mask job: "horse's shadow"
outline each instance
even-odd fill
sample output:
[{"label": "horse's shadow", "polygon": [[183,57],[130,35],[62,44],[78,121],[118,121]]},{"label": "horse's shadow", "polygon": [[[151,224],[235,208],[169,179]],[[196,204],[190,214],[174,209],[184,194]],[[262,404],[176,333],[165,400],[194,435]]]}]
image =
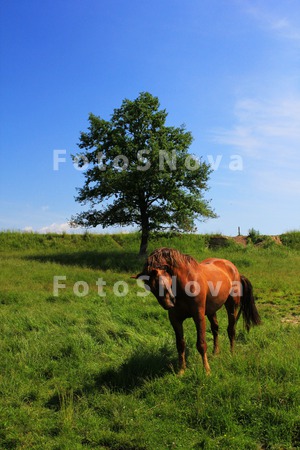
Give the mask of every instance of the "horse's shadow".
[{"label": "horse's shadow", "polygon": [[[129,394],[141,388],[150,381],[163,377],[167,374],[175,373],[173,368],[176,364],[176,360],[171,359],[171,349],[164,347],[153,353],[145,350],[140,350],[122,363],[119,368],[114,369],[110,368],[94,375],[86,384],[77,389],[72,389],[72,392],[75,397],[79,397],[92,395],[96,392],[103,392],[107,390],[125,394]],[[62,408],[62,395],[57,392],[49,398],[45,405],[47,408],[58,411]]]},{"label": "horse's shadow", "polygon": [[116,391],[121,391],[125,393],[130,393],[141,387],[146,383],[153,379],[162,377],[167,374],[174,373],[173,367],[176,365],[176,359],[172,359],[172,353],[170,349],[164,347],[153,353],[144,350],[132,355],[129,359],[124,361],[119,368],[115,369],[111,368],[104,371],[98,374],[94,377],[94,381],[92,389],[99,389],[101,390],[107,388]]},{"label": "horse's shadow", "polygon": [[119,272],[134,272],[139,271],[144,262],[144,258],[139,256],[133,252],[109,251],[80,251],[76,252],[64,252],[44,254],[28,255],[24,258],[31,260],[39,261],[44,263],[51,262],[63,265],[86,267],[105,271],[108,270],[113,270]]}]

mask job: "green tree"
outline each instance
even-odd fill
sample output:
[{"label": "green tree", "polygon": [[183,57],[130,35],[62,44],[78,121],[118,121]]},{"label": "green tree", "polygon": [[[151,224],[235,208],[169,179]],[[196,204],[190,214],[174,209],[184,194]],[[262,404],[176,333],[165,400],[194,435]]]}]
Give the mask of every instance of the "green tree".
[{"label": "green tree", "polygon": [[81,132],[79,146],[82,152],[71,157],[81,166],[87,165],[88,169],[84,172],[85,180],[84,186],[78,189],[76,200],[82,204],[89,204],[90,209],[71,218],[72,226],[94,227],[98,225],[105,227],[114,225],[127,226],[137,224],[141,231],[140,255],[146,253],[150,231],[167,229],[185,232],[194,230],[195,219],[202,219],[216,217],[208,202],[203,196],[211,170],[209,165],[189,154],[188,150],[193,140],[191,133],[185,130],[184,126],[176,127],[166,126],[167,111],[160,108],[159,99],[144,91],[133,101],[125,99],[120,108],[114,110],[110,122],[90,113],[88,132]]}]

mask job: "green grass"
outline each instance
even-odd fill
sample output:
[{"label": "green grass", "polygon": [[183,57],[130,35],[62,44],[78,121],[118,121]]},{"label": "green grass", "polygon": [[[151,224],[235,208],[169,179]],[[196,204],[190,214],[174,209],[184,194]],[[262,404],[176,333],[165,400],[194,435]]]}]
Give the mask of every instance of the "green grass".
[{"label": "green grass", "polygon": [[[187,369],[182,377],[177,377],[177,359],[174,336],[166,313],[152,296],[142,297],[137,294],[142,291],[130,277],[141,269],[144,260],[136,256],[139,245],[139,234],[94,236],[0,233],[1,260],[0,316],[0,449],[114,449],[118,450],[197,449],[300,449],[300,342],[299,338],[300,306],[300,254],[295,245],[295,232],[281,245],[240,247],[233,242],[223,248],[208,248],[210,236],[190,235],[157,235],[150,241],[150,250],[160,246],[174,247],[199,259],[214,256],[230,259],[253,283],[263,324],[246,334],[241,321],[237,328],[236,353],[231,357],[226,331],[227,323],[225,311],[219,312],[221,354],[213,358],[211,332],[206,331],[212,375],[206,378],[196,350],[194,323],[188,320],[184,323],[188,350]],[[66,289],[60,289],[58,296],[53,295],[53,276],[65,276]],[[89,287],[88,295],[79,297],[74,294],[74,283],[84,281]],[[115,294],[113,285],[118,281],[128,282],[128,294],[122,297]],[[105,296],[99,296],[96,283],[99,278],[106,280]]]},{"label": "green grass", "polygon": [[295,249],[300,250],[300,232],[296,230],[282,234],[281,236],[281,240],[283,244],[289,247],[291,247]]}]

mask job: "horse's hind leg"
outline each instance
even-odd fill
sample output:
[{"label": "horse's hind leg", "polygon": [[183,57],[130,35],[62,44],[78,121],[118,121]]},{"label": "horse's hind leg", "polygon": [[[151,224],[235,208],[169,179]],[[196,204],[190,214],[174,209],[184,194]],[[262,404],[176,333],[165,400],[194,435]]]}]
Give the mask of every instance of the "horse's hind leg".
[{"label": "horse's hind leg", "polygon": [[237,305],[234,300],[231,296],[229,296],[225,304],[226,310],[227,310],[228,320],[228,325],[227,330],[230,343],[230,347],[232,353],[234,349],[235,335],[235,334],[237,311]]},{"label": "horse's hind leg", "polygon": [[172,326],[174,330],[176,338],[176,345],[178,354],[179,370],[179,375],[183,374],[186,368],[185,349],[186,346],[185,343],[183,331],[183,322],[180,318],[179,320],[173,313],[171,309],[169,312],[169,319]]},{"label": "horse's hind leg", "polygon": [[209,315],[208,318],[210,322],[211,326],[211,330],[213,335],[214,344],[213,351],[214,354],[218,354],[220,350],[219,347],[218,339],[218,335],[219,327],[216,314],[212,314],[214,315]]}]

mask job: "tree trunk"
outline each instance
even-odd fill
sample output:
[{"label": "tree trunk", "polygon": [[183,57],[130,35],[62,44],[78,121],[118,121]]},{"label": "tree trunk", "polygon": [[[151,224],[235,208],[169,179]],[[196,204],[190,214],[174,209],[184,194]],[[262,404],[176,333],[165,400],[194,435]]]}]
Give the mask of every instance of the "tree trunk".
[{"label": "tree trunk", "polygon": [[149,235],[149,219],[147,214],[145,213],[143,214],[142,215],[142,231],[140,247],[139,255],[142,256],[143,256],[147,255],[147,251]]},{"label": "tree trunk", "polygon": [[143,231],[142,229],[142,233],[140,247],[139,255],[142,256],[148,255],[147,254],[147,250],[149,234],[148,230]]}]

